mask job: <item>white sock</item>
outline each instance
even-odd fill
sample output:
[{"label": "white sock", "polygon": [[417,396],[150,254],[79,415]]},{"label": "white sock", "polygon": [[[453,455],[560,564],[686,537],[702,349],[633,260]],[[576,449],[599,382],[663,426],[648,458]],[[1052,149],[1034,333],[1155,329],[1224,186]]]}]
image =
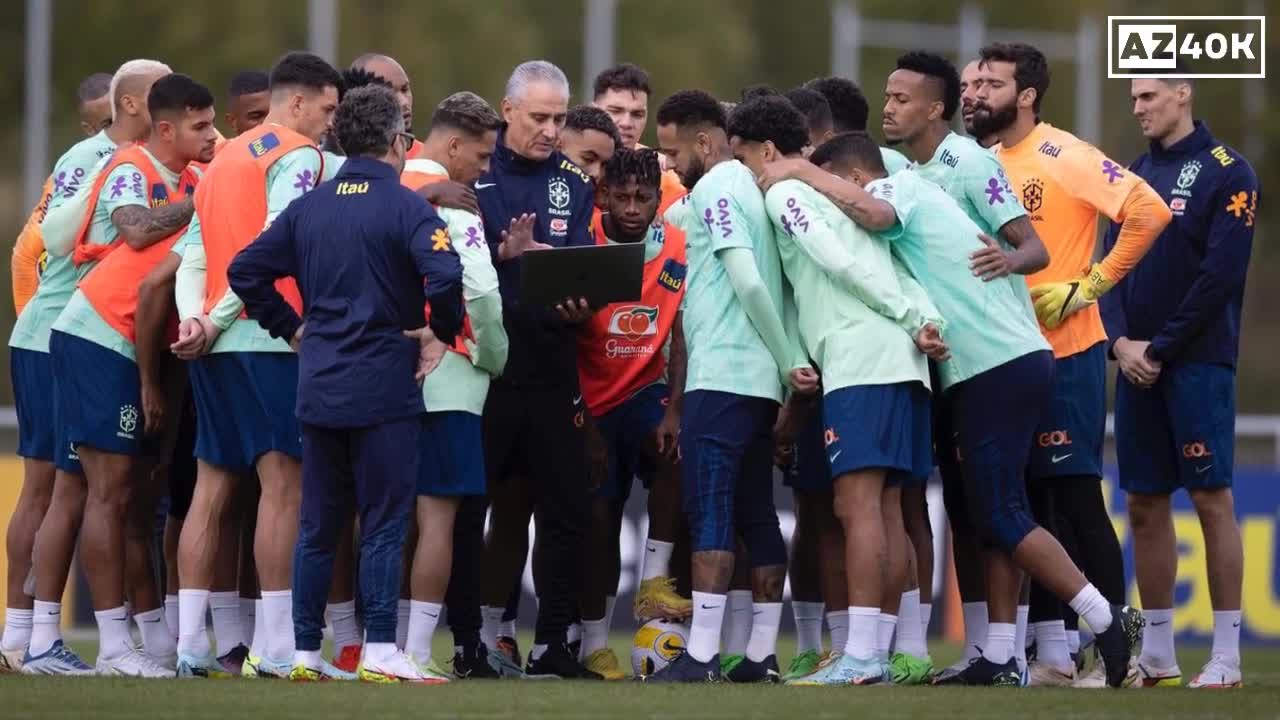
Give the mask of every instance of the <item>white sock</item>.
[{"label": "white sock", "polygon": [[728,600],[726,595],[693,591],[693,614],[689,639],[688,653],[698,662],[708,662],[719,652],[721,632]]},{"label": "white sock", "polygon": [[504,620],[499,623],[497,636],[506,637],[514,639],[517,638],[516,620]]},{"label": "white sock", "polygon": [[345,602],[326,605],[326,620],[332,631],[335,650],[340,652],[343,647],[361,644],[361,635],[356,616],[356,608],[354,599]]},{"label": "white sock", "polygon": [[366,643],[363,650],[362,661],[367,664],[379,664],[387,661],[393,658],[398,651],[398,647],[393,643]]},{"label": "white sock", "polygon": [[250,654],[257,658],[261,658],[263,654],[267,641],[268,632],[266,628],[266,615],[264,601],[260,598],[254,599],[254,630],[250,648]]},{"label": "white sock", "polygon": [[481,607],[482,620],[481,635],[481,641],[490,649],[496,648],[496,639],[498,635],[499,627],[504,609],[500,607],[497,608],[485,605]]},{"label": "white sock", "polygon": [[1026,655],[1026,650],[1028,634],[1027,630],[1029,622],[1029,605],[1023,605],[1019,604],[1016,612],[1014,654],[1019,670],[1023,669],[1027,666]]},{"label": "white sock", "polygon": [[750,640],[752,620],[752,595],[750,590],[730,590],[727,595],[727,611],[723,626],[722,644],[726,656],[745,655],[746,647]]},{"label": "white sock", "polygon": [[983,647],[983,656],[991,662],[1000,665],[1007,663],[1014,655],[1016,639],[1016,624],[1004,623],[989,623],[987,637]]},{"label": "white sock", "polygon": [[964,618],[965,632],[964,660],[966,661],[981,655],[979,648],[986,640],[988,625],[988,613],[986,601],[962,603],[962,613]]},{"label": "white sock", "polygon": [[1242,620],[1242,613],[1240,609],[1231,611],[1217,611],[1213,612],[1214,633],[1211,656],[1220,656],[1238,665],[1240,661],[1239,648],[1239,639]]},{"label": "white sock", "polygon": [[321,670],[323,663],[320,650],[310,651],[296,650],[294,656],[293,664],[296,666],[303,666],[313,670]]},{"label": "white sock", "polygon": [[830,634],[830,647],[833,652],[843,652],[848,642],[849,630],[849,618],[847,610],[834,610],[826,613],[826,621]]},{"label": "white sock", "polygon": [[932,603],[922,603],[920,605],[920,614],[922,630],[922,636],[927,638],[929,633],[929,628],[931,620],[932,610]]},{"label": "white sock", "polygon": [[211,653],[206,629],[206,610],[210,594],[208,590],[200,589],[179,589],[179,634],[177,649],[180,654],[196,658],[205,658]]},{"label": "white sock", "polygon": [[580,659],[585,659],[595,652],[607,648],[609,632],[607,617],[596,620],[582,620],[582,641]]},{"label": "white sock", "polygon": [[60,602],[47,602],[35,600],[33,604],[33,627],[28,649],[28,653],[34,657],[46,653],[57,641],[61,640],[60,625],[60,614],[61,606]]},{"label": "white sock", "polygon": [[1091,583],[1087,583],[1077,596],[1070,601],[1069,605],[1089,626],[1095,635],[1103,633],[1110,627],[1112,619],[1111,608],[1110,604]]},{"label": "white sock", "polygon": [[879,613],[876,638],[876,657],[882,661],[888,661],[898,617],[898,616],[885,613]]},{"label": "white sock", "polygon": [[123,606],[94,613],[99,631],[99,645],[98,654],[100,659],[108,659],[120,657],[134,648],[130,634],[127,609]]},{"label": "white sock", "polygon": [[240,599],[236,591],[210,593],[209,605],[217,651],[219,655],[224,655],[234,648],[244,643],[244,635],[241,624],[241,614]]},{"label": "white sock", "polygon": [[1060,620],[1052,620],[1033,623],[1033,628],[1038,661],[1060,669],[1066,669],[1074,666],[1068,646],[1064,621]]},{"label": "white sock", "polygon": [[646,539],[645,550],[641,581],[648,580],[655,577],[670,577],[669,567],[674,547],[674,543]]},{"label": "white sock", "polygon": [[242,597],[240,599],[241,611],[241,626],[246,646],[252,647],[253,640],[256,633],[256,600],[252,598]]},{"label": "white sock", "polygon": [[165,621],[163,608],[156,609],[135,615],[134,620],[138,628],[145,652],[153,658],[170,658],[176,653],[176,644],[170,633]]},{"label": "white sock", "polygon": [[1067,648],[1070,656],[1078,653],[1080,648],[1080,635],[1078,630],[1066,630],[1066,636]]},{"label": "white sock", "polygon": [[776,655],[777,636],[779,631],[782,611],[782,602],[768,602],[766,603],[753,603],[752,629],[745,654],[748,659],[754,662],[762,662],[771,655]]},{"label": "white sock", "polygon": [[896,650],[918,658],[928,657],[928,650],[923,631],[924,627],[919,620],[920,612],[919,589],[904,592],[901,599],[898,618]]},{"label": "white sock", "polygon": [[822,623],[825,607],[822,602],[800,601],[793,600],[791,604],[797,635],[797,655],[812,651],[822,654]]},{"label": "white sock", "polygon": [[865,660],[874,658],[877,650],[877,637],[880,618],[879,608],[871,607],[856,607],[850,606],[847,611],[848,619],[848,636],[844,649],[844,653],[854,658]]},{"label": "white sock", "polygon": [[176,645],[179,635],[180,613],[178,595],[174,594],[172,595],[166,595],[164,601],[164,612],[167,626]]},{"label": "white sock", "polygon": [[411,600],[405,599],[399,599],[397,605],[396,646],[402,649],[406,647],[409,623],[411,614]]},{"label": "white sock", "polygon": [[531,647],[530,656],[531,660],[538,661],[549,648],[549,644],[535,644]]},{"label": "white sock", "polygon": [[1142,644],[1142,659],[1155,667],[1167,668],[1176,665],[1176,657],[1174,643],[1174,629],[1172,623],[1173,609],[1154,609],[1142,611],[1145,621]]},{"label": "white sock", "polygon": [[264,621],[262,626],[268,635],[262,644],[265,658],[277,662],[290,662],[295,649],[295,640],[292,616],[292,590],[279,590],[281,591],[262,591]]},{"label": "white sock", "polygon": [[431,644],[443,607],[441,603],[410,601],[410,617],[408,623],[405,651],[417,662],[425,665],[431,661]]},{"label": "white sock", "polygon": [[582,626],[580,622],[574,622],[569,625],[566,631],[566,639],[567,643],[572,643],[581,641],[582,637]]},{"label": "white sock", "polygon": [[5,612],[5,618],[3,634],[0,638],[0,649],[10,651],[23,650],[30,644],[33,626],[33,610],[25,609],[7,608]]}]

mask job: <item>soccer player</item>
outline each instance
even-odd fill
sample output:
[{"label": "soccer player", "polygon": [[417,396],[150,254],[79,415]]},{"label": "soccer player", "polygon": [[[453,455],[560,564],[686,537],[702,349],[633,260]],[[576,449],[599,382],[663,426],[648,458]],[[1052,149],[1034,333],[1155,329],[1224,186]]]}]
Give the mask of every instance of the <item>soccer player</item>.
[{"label": "soccer player", "polygon": [[[592,415],[591,432],[607,453],[607,470],[599,485],[593,506],[593,540],[582,604],[583,624],[582,655],[588,668],[613,681],[624,677],[615,654],[606,646],[619,577],[619,537],[622,513],[636,475],[650,492],[649,504],[673,506],[679,502],[679,470],[675,459],[685,371],[685,354],[680,312],[687,266],[683,232],[657,219],[662,173],[655,150],[620,149],[606,165],[601,190],[605,212],[592,227],[596,244],[643,243],[645,249],[644,282],[638,303],[616,303],[601,309],[583,328],[578,337],[578,364],[584,398]],[[674,583],[667,577],[665,592],[649,594],[662,598],[663,606],[651,609],[670,617],[686,617],[692,611],[689,601],[675,596]],[[675,539],[679,526],[651,529],[652,537]],[[642,576],[642,586],[654,586],[654,576]],[[668,520],[669,513],[652,513],[654,521]],[[670,341],[670,362],[663,351]]]},{"label": "soccer player", "polygon": [[[49,457],[35,456],[35,449],[22,443],[22,439],[35,437],[37,432],[48,437],[53,427],[36,429],[29,426],[43,422],[52,423],[52,417],[34,417],[26,413],[32,407],[25,400],[19,404],[20,438],[19,455],[24,458],[24,480],[6,534],[7,573],[6,584],[7,594],[5,628],[0,644],[0,672],[18,672],[32,629],[32,597],[23,589],[32,567],[32,554],[36,533],[49,506],[55,480],[55,467]],[[53,196],[54,183],[52,175],[45,183],[40,199],[16,240],[11,265],[11,273],[15,312],[20,315],[37,290],[47,260],[40,228]],[[77,93],[82,128],[88,137],[93,137],[109,126],[112,104],[108,93],[111,75],[96,72],[81,82]],[[12,385],[16,391],[22,380],[17,375],[20,365],[16,358],[26,353],[15,348],[11,365]]]},{"label": "soccer player", "polygon": [[682,324],[689,355],[680,437],[683,502],[690,528],[692,550],[693,616],[688,651],[647,680],[653,682],[707,682],[721,678],[719,647],[737,535],[743,536],[750,557],[754,605],[752,634],[736,677],[744,681],[776,681],[779,676],[775,651],[787,557],[772,499],[773,425],[792,369],[810,367],[798,341],[784,323],[784,288],[780,261],[762,197],[749,170],[733,158],[726,132],[726,114],[716,99],[702,91],[686,89],[666,99],[657,113],[659,145],[691,192],[665,218],[686,233],[689,267]]},{"label": "soccer player", "polygon": [[232,137],[249,131],[263,123],[270,109],[269,77],[267,73],[256,70],[243,70],[233,76],[228,89],[229,104],[224,118],[232,131]]},{"label": "soccer player", "polygon": [[[405,131],[411,135],[413,134],[413,93],[409,77],[400,63],[390,56],[378,53],[367,53],[356,58],[351,65],[351,69],[365,71],[385,81],[392,89],[400,106],[405,123]],[[423,143],[415,138],[410,149],[409,160],[421,157],[423,150]]]},{"label": "soccer player", "polygon": [[[800,332],[806,350],[823,373],[823,422],[834,513],[843,527],[850,630],[845,647],[832,649],[838,655],[812,675],[792,682],[803,685],[875,684],[885,679],[889,645],[896,625],[900,597],[906,584],[907,544],[901,509],[902,485],[923,483],[932,469],[927,350],[942,358],[947,350],[940,337],[941,319],[925,293],[903,270],[901,278],[912,287],[904,290],[886,242],[859,229],[830,202],[802,182],[788,181],[772,185],[764,199],[776,235],[783,268],[796,293]],[[743,102],[730,118],[729,133],[734,151],[757,176],[779,158],[800,158],[808,139],[805,117],[780,95]],[[917,609],[903,620],[891,672],[896,681],[922,681],[930,670]]]},{"label": "soccer player", "polygon": [[[320,652],[324,605],[331,582],[335,544],[349,497],[359,512],[361,583],[368,637],[358,675],[365,683],[430,682],[395,642],[397,601],[408,516],[420,466],[416,450],[424,435],[422,394],[417,384],[437,366],[462,324],[462,267],[443,222],[422,199],[399,183],[410,143],[394,92],[376,85],[347,92],[334,117],[333,134],[349,155],[335,178],[293,203],[233,260],[227,272],[233,289],[243,296],[248,313],[278,339],[289,339],[299,356],[298,418],[304,435],[303,502],[294,564],[297,590],[293,612],[297,648],[291,675],[292,680],[319,681],[331,677]],[[274,285],[282,277],[294,277],[303,303],[303,317]],[[432,308],[429,326],[421,328],[423,295]]]},{"label": "soccer player", "polygon": [[[613,120],[622,137],[622,146],[631,149],[645,148],[640,142],[646,128],[649,115],[647,105],[651,92],[648,73],[643,69],[631,63],[623,63],[604,70],[595,78],[593,104],[607,112]],[[662,195],[658,210],[659,215],[686,193],[676,172],[665,164],[665,156],[658,155],[663,168]],[[636,596],[638,600],[644,595],[643,591]]]},{"label": "soccer player", "polygon": [[[971,140],[952,131],[949,126],[960,103],[960,78],[951,63],[941,56],[925,52],[911,52],[898,57],[896,70],[887,78],[882,128],[887,141],[901,148],[913,163],[915,171],[944,189],[984,233],[986,247],[969,258],[972,270],[986,281],[1011,283],[1017,296],[1027,298],[1025,311],[1032,312],[1023,276],[1044,269],[1050,259],[1027,214],[1011,188],[998,160]],[[966,639],[964,657],[942,675],[955,675],[979,652],[978,647],[985,638],[986,606],[981,594],[982,572],[977,564],[980,547],[967,520],[963,497],[963,483],[954,459],[953,431],[947,420],[950,414],[944,397],[935,397],[935,441],[939,446],[938,457],[951,523],[958,579],[964,604]],[[910,525],[924,525],[925,532],[912,535],[917,548],[928,538],[923,498],[911,498],[903,504]]]},{"label": "soccer player", "polygon": [[[1039,109],[1049,85],[1049,70],[1042,52],[1025,44],[995,44],[982,49],[974,122],[976,136],[996,135],[1000,142],[995,152],[1050,254],[1050,266],[1028,278],[1036,313],[1056,356],[1052,401],[1038,426],[1028,471],[1029,482],[1047,487],[1054,513],[1072,529],[1085,571],[1112,605],[1122,605],[1125,593],[1121,550],[1104,503],[1101,481],[1106,402],[1105,381],[1106,335],[1095,303],[1139,261],[1171,218],[1169,208],[1150,186],[1086,142],[1039,120]],[[1100,213],[1123,225],[1111,250],[1098,263],[1093,263],[1097,217]],[[1052,640],[1058,647],[1053,656],[1065,671],[1070,664],[1064,631]],[[1136,668],[1105,668],[1108,681],[1117,673],[1131,684]],[[1093,676],[1079,681],[1097,686],[1103,675],[1096,667]]]},{"label": "soccer player", "polygon": [[[503,325],[498,280],[483,235],[483,223],[475,213],[442,207],[437,211],[446,225],[462,263],[466,324],[463,334],[423,383],[423,398],[427,411],[417,487],[417,544],[412,563],[410,616],[405,649],[427,679],[449,678],[431,659],[431,641],[447,595],[450,623],[455,639],[453,677],[464,678],[497,677],[488,663],[488,648],[480,641],[479,576],[483,537],[485,474],[480,420],[491,379],[501,374],[507,359],[508,341]],[[487,171],[502,119],[476,94],[462,91],[446,98],[434,110],[422,157],[407,161],[401,181],[410,187],[448,178],[470,186]],[[524,235],[511,245],[532,241],[532,218],[526,218],[515,233]],[[471,518],[460,509],[478,504],[480,512]]]},{"label": "soccer player", "polygon": [[[166,253],[193,211],[192,197],[199,175],[190,163],[210,161],[215,143],[213,97],[206,88],[181,74],[156,79],[148,94],[148,113],[153,127],[149,140],[114,153],[90,191],[88,212],[75,238],[72,259],[78,265],[99,264],[85,276],[51,330],[50,349],[57,385],[58,418],[81,461],[88,490],[80,545],[99,627],[98,675],[173,677],[174,644],[163,617],[162,599],[155,591],[150,555],[153,492],[141,478],[151,478],[150,443],[161,433],[163,398],[143,397],[135,351],[132,317],[136,309],[138,282]],[[129,594],[147,652],[136,650],[128,633],[128,615],[124,606],[126,577],[134,579],[140,567],[149,582],[131,585]],[[127,558],[141,553],[140,561]]]},{"label": "soccer player", "polygon": [[813,89],[804,87],[798,87],[786,92],[785,96],[805,117],[809,141],[805,151],[810,153],[833,135],[835,131],[831,107],[825,96]]},{"label": "soccer player", "polygon": [[[1188,685],[1197,688],[1229,688],[1243,685],[1238,645],[1241,624],[1242,548],[1231,489],[1234,433],[1235,379],[1243,291],[1258,210],[1259,184],[1253,168],[1237,151],[1219,142],[1193,113],[1194,87],[1190,79],[1133,79],[1133,112],[1151,147],[1129,169],[1147,181],[1170,204],[1173,219],[1151,250],[1100,304],[1114,356],[1118,363],[1115,416],[1120,482],[1126,492],[1135,551],[1137,581],[1147,622],[1138,666],[1139,680],[1144,686],[1178,685],[1180,675],[1173,643],[1173,594],[1178,554],[1171,518],[1170,495],[1181,486],[1187,488],[1203,529],[1213,610],[1214,638],[1209,661]],[[1103,244],[1109,252],[1124,229],[1113,225]]]},{"label": "soccer player", "polygon": [[[819,92],[828,102],[832,117],[834,134],[853,131],[866,131],[869,112],[869,104],[861,89],[853,82],[842,77],[830,76],[811,80],[802,87]],[[910,162],[901,153],[889,148],[882,148],[885,165],[891,173],[907,167]]]},{"label": "soccer player", "polygon": [[[990,623],[982,654],[960,674],[960,682],[971,685],[1018,685],[1023,681],[1014,657],[1016,601],[1024,571],[1070,605],[1092,628],[1107,668],[1107,685],[1121,687],[1143,623],[1139,612],[1129,607],[1112,604],[1082,574],[1053,537],[1037,525],[1029,514],[1024,475],[1033,439],[1029,431],[1041,416],[1052,391],[1053,359],[1043,338],[1028,336],[1031,320],[1010,283],[986,282],[974,276],[964,260],[982,244],[978,228],[942,189],[911,171],[886,176],[881,155],[866,134],[838,135],[811,158],[839,176],[820,174],[806,180],[863,227],[882,234],[914,277],[922,278],[949,324],[953,358],[939,365],[944,391],[951,392],[952,414],[971,522],[985,544],[984,565]],[[760,180],[767,185],[775,179],[767,176]]]},{"label": "soccer player", "polygon": [[567,157],[595,182],[597,189],[603,174],[603,169],[618,148],[623,147],[622,139],[617,128],[606,112],[593,105],[581,105],[571,108],[567,113],[565,126],[561,132],[557,149]]},{"label": "soccer player", "polygon": [[[170,72],[168,66],[152,60],[133,60],[122,65],[113,77],[109,91],[114,119],[110,127],[74,145],[59,159],[52,174],[54,191],[40,231],[49,256],[40,285],[16,321],[10,340],[16,401],[20,422],[19,454],[52,463],[56,469],[51,498],[28,556],[40,559],[31,566],[36,578],[30,646],[25,652],[36,662],[22,671],[34,674],[88,674],[93,670],[62,643],[59,627],[62,597],[80,529],[87,494],[79,461],[66,436],[66,426],[57,420],[54,396],[55,378],[49,350],[50,329],[72,296],[79,275],[70,253],[84,216],[89,188],[94,184],[104,162],[121,145],[146,140],[151,130],[145,102],[152,83]],[[24,662],[17,640],[3,644],[11,667]],[[108,220],[95,236],[100,240],[107,231]]]},{"label": "soccer player", "polygon": [[982,81],[979,71],[979,60],[975,59],[966,64],[960,73],[961,109],[962,120],[966,131],[982,148],[990,148],[998,142],[997,138],[991,135],[976,137],[974,128],[973,119],[976,106],[978,89]]},{"label": "soccer player", "polygon": [[[198,359],[189,366],[199,422],[196,452],[199,463],[196,488],[180,540],[179,561],[182,586],[180,591],[179,676],[206,677],[213,666],[203,625],[221,532],[231,532],[232,502],[238,483],[256,469],[261,486],[255,554],[262,593],[261,632],[254,632],[264,656],[251,653],[243,665],[246,675],[289,676],[293,654],[291,574],[299,505],[301,443],[295,413],[298,359],[286,341],[272,336],[258,323],[242,316],[243,304],[227,283],[226,270],[232,258],[290,203],[319,183],[326,164],[316,144],[328,129],[337,104],[338,72],[316,55],[301,52],[284,55],[271,70],[271,110],[262,125],[228,142],[210,167],[197,200],[174,290],[181,320],[175,353],[183,359]],[[286,279],[281,288],[298,305],[297,289]],[[347,677],[335,668],[333,677]]]},{"label": "soccer player", "polygon": [[[530,61],[517,66],[507,83],[501,111],[508,126],[500,133],[489,171],[476,184],[486,239],[495,257],[503,303],[503,320],[510,342],[507,369],[490,387],[483,418],[486,469],[491,493],[497,500],[505,483],[520,476],[528,479],[541,550],[534,554],[534,574],[538,579],[539,606],[534,644],[524,673],[535,678],[594,678],[569,651],[567,633],[581,585],[580,553],[589,518],[584,433],[574,417],[585,410],[579,388],[574,351],[574,329],[592,313],[581,298],[559,304],[563,311],[520,305],[520,258],[504,259],[497,254],[513,221],[532,213],[534,241],[556,247],[589,245],[594,193],[587,175],[555,149],[568,112],[569,84],[561,69],[546,61]],[[509,514],[499,523],[499,506],[495,502],[491,532],[527,533],[527,517]],[[508,592],[516,573],[485,563],[497,573],[501,596]]]}]

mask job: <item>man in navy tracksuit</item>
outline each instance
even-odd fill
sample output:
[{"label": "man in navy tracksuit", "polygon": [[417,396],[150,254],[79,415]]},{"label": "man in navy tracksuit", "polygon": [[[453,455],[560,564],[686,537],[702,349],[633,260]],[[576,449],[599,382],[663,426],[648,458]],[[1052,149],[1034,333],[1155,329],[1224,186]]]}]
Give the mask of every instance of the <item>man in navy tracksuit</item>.
[{"label": "man in navy tracksuit", "polygon": [[[1118,362],[1115,419],[1120,482],[1125,491],[1134,538],[1137,580],[1146,622],[1138,673],[1144,685],[1179,684],[1180,671],[1174,654],[1172,612],[1177,556],[1169,496],[1180,487],[1188,489],[1202,525],[1214,615],[1214,641],[1210,661],[1188,685],[1192,687],[1235,687],[1242,683],[1238,645],[1241,619],[1242,547],[1231,494],[1235,411],[1235,378],[1244,287],[1259,203],[1259,184],[1253,169],[1239,153],[1214,138],[1203,123],[1193,120],[1191,82],[1143,78],[1132,81],[1134,112],[1151,148],[1131,166],[1168,204],[1174,217],[1145,257],[1120,284],[1100,301],[1113,358]],[[1109,251],[1118,230],[1113,224],[1104,249]]]},{"label": "man in navy tracksuit", "polygon": [[[520,259],[504,259],[500,246],[513,221],[528,213],[534,215],[534,240],[555,247],[592,244],[589,231],[595,192],[587,176],[554,148],[566,116],[569,90],[564,74],[550,62],[534,61],[517,66],[508,82],[502,108],[506,125],[499,135],[489,172],[476,183],[476,193],[499,279],[504,323],[511,344],[505,373],[491,385],[483,418],[485,460],[497,518],[512,517],[499,511],[514,478],[528,479],[538,537],[533,569],[540,595],[533,650],[525,674],[531,677],[583,677],[586,672],[567,647],[566,632],[574,614],[582,573],[581,553],[587,524],[588,496],[583,425],[585,407],[579,391],[573,323],[590,315],[566,318],[551,308],[523,306],[520,300]],[[527,527],[515,527],[527,514],[503,530],[524,537]],[[518,575],[499,580],[508,588]]]},{"label": "man in navy tracksuit", "polygon": [[[293,571],[293,611],[296,645],[293,679],[331,679],[341,673],[320,660],[321,634],[338,533],[353,495],[361,530],[359,572],[367,636],[359,674],[362,680],[385,682],[423,680],[418,667],[394,645],[407,516],[414,503],[418,473],[418,452],[425,410],[418,380],[433,368],[462,325],[461,264],[443,222],[425,201],[401,185],[399,178],[412,137],[405,132],[399,106],[389,88],[370,86],[348,92],[334,116],[334,134],[349,156],[337,176],[291,204],[231,265],[228,274],[232,288],[244,300],[247,312],[275,337],[290,338],[299,354],[298,416],[303,431],[303,493]],[[273,286],[282,277],[296,278],[304,306],[301,318]],[[423,330],[424,300],[430,303],[430,331]]]}]

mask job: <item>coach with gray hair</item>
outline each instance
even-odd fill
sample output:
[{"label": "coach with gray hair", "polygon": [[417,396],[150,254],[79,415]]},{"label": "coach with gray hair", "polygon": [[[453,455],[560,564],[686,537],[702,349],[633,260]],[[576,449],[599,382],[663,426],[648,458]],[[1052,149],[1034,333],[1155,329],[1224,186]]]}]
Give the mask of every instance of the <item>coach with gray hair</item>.
[{"label": "coach with gray hair", "polygon": [[583,425],[586,411],[578,385],[574,324],[589,317],[585,303],[565,301],[560,312],[546,307],[524,307],[520,301],[520,257],[507,257],[502,240],[532,215],[534,241],[554,247],[592,245],[589,229],[594,205],[594,190],[587,176],[555,148],[566,119],[570,89],[564,73],[550,62],[535,60],[517,66],[508,80],[501,108],[504,121],[489,170],[475,185],[485,232],[499,278],[504,323],[509,339],[509,355],[504,374],[491,385],[482,420],[489,490],[496,504],[503,502],[503,490],[517,478],[528,481],[539,541],[532,563],[539,597],[534,646],[524,675],[539,678],[593,677],[567,648],[566,635],[582,580],[581,554],[587,525],[588,489]]},{"label": "coach with gray hair", "polygon": [[[422,680],[420,670],[395,644],[396,617],[407,516],[413,506],[419,469],[417,453],[403,450],[419,446],[425,409],[419,383],[438,363],[462,325],[461,264],[444,224],[429,204],[399,183],[407,149],[413,141],[392,90],[372,85],[347,92],[336,112],[333,131],[348,158],[337,176],[293,202],[231,265],[227,276],[250,316],[276,337],[289,339],[299,354],[298,417],[302,428],[303,480],[299,529],[293,565],[293,615],[297,651],[293,679],[324,679],[338,673],[320,657],[323,614],[333,568],[335,543],[348,499],[353,497],[359,514],[360,542],[359,578],[367,633],[360,678],[377,681]],[[274,287],[276,280],[295,277],[302,297],[303,317],[297,315]],[[424,300],[430,303],[430,327],[424,327]]]}]

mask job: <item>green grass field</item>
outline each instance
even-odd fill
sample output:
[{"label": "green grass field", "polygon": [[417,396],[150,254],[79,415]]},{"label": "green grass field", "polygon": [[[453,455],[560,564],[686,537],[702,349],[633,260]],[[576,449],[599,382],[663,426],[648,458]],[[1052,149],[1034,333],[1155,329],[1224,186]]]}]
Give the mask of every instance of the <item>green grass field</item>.
[{"label": "green grass field", "polygon": [[[618,683],[491,681],[458,682],[445,686],[375,686],[352,684],[301,685],[275,681],[157,681],[0,676],[0,718],[145,718],[252,720],[397,717],[500,718],[539,720],[543,718],[696,718],[793,720],[940,717],[962,720],[995,720],[1031,718],[1280,718],[1280,650],[1245,650],[1246,688],[1236,691],[1197,691],[1178,689],[1112,691],[882,687],[826,689],[726,685],[678,687],[646,686],[631,682]],[[1179,658],[1184,673],[1194,673],[1206,659],[1208,647],[1186,647]],[[612,644],[625,664],[629,664],[629,637],[618,634]],[[933,648],[936,662],[953,662],[958,649],[940,645]],[[93,645],[72,643],[88,661],[93,662]],[[445,634],[435,648],[442,658],[450,651]],[[783,652],[789,652],[790,638],[782,638]]]}]

